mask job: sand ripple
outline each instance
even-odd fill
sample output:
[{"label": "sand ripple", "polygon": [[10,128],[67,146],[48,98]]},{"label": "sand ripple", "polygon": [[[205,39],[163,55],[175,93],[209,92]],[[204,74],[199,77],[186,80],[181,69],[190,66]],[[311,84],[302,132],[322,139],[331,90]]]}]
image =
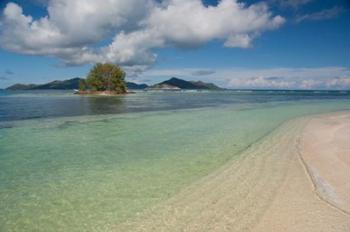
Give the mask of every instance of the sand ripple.
[{"label": "sand ripple", "polygon": [[350,231],[350,217],[324,203],[313,191],[312,182],[308,175],[307,170],[300,159],[299,148],[299,142],[303,129],[308,122],[308,117],[288,122],[248,149],[239,157],[233,160],[219,170],[184,190],[168,201],[142,214],[135,220],[122,224],[115,228],[116,231],[299,231]]}]

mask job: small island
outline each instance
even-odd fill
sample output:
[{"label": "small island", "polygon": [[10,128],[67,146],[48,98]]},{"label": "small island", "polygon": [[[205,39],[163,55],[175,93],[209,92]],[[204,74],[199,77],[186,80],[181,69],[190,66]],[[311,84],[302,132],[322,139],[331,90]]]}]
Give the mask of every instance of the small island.
[{"label": "small island", "polygon": [[117,65],[112,64],[108,63],[103,64],[98,62],[91,70],[88,75],[86,79],[81,79],[79,83],[79,91],[76,92],[76,94],[80,94],[87,95],[85,94],[100,95],[118,95],[127,93],[127,86],[125,80],[125,73],[122,68]]}]

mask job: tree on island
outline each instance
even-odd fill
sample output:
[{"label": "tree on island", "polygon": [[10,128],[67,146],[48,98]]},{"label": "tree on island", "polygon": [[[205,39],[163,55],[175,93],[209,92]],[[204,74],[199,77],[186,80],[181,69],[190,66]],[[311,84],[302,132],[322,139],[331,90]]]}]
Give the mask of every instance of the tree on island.
[{"label": "tree on island", "polygon": [[94,91],[105,91],[112,92],[118,94],[122,94],[127,92],[127,89],[125,81],[125,72],[117,65],[112,64],[108,63],[102,64],[103,63],[98,63],[91,69],[88,75],[86,80],[82,80],[79,85],[80,91],[87,91],[85,90]]}]

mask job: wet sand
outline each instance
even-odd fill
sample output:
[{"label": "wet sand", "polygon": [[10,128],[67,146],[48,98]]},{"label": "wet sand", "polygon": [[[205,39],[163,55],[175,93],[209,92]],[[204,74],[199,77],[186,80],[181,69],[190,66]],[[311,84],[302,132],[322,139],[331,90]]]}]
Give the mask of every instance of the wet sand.
[{"label": "wet sand", "polygon": [[344,113],[331,114],[333,115],[301,118],[286,123],[252,146],[219,170],[184,190],[169,200],[139,215],[136,220],[132,220],[115,227],[115,231],[290,231],[301,232],[324,231],[331,232],[336,231],[343,232],[350,231],[350,216],[347,211],[348,207],[349,186],[347,180],[349,176],[349,157],[350,114]]},{"label": "wet sand", "polygon": [[301,145],[302,149],[302,157],[315,184],[315,188],[319,196],[330,204],[346,213],[350,214],[350,113],[340,113],[336,114],[317,117],[312,119],[305,128]]},{"label": "wet sand", "polygon": [[298,145],[299,149],[299,160],[294,160],[286,180],[281,188],[269,210],[266,211],[255,231],[336,231],[343,232],[350,231],[350,215],[349,211],[350,195],[350,127],[350,113],[335,113],[335,114],[312,117],[307,123],[300,136]]}]

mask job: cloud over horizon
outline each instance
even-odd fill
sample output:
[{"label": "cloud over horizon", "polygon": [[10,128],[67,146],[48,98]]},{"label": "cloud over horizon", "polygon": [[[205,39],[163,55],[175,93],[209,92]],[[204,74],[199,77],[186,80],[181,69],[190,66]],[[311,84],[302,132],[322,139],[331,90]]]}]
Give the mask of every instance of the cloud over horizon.
[{"label": "cloud over horizon", "polygon": [[[29,15],[24,14],[22,7],[15,3],[9,2],[4,9],[0,25],[0,46],[4,49],[23,54],[48,56],[58,58],[68,64],[79,64],[101,62],[111,62],[130,67],[145,68],[156,62],[157,56],[155,49],[166,47],[189,48],[195,48],[203,45],[213,40],[222,40],[225,47],[234,47],[247,48],[251,46],[254,39],[265,31],[279,28],[286,21],[283,17],[273,14],[265,3],[259,3],[247,5],[236,0],[222,0],[215,6],[205,6],[201,0],[165,0],[160,2],[155,0],[74,0],[50,0],[47,4],[47,15],[36,19]],[[103,41],[111,40],[110,44],[104,44]]]},{"label": "cloud over horizon", "polygon": [[[214,82],[222,87],[237,89],[302,89],[306,90],[311,89],[325,89],[346,90],[350,90],[350,69],[345,67],[320,67],[316,68],[277,68],[255,69],[246,69],[234,68],[230,69],[208,70],[213,72],[207,76],[201,76],[201,80],[211,82],[215,80]],[[161,80],[172,76],[183,77],[190,80],[198,80],[198,75],[194,75],[199,71],[206,71],[201,69],[152,69],[154,70],[149,70],[144,73],[144,78],[149,79]]]}]

